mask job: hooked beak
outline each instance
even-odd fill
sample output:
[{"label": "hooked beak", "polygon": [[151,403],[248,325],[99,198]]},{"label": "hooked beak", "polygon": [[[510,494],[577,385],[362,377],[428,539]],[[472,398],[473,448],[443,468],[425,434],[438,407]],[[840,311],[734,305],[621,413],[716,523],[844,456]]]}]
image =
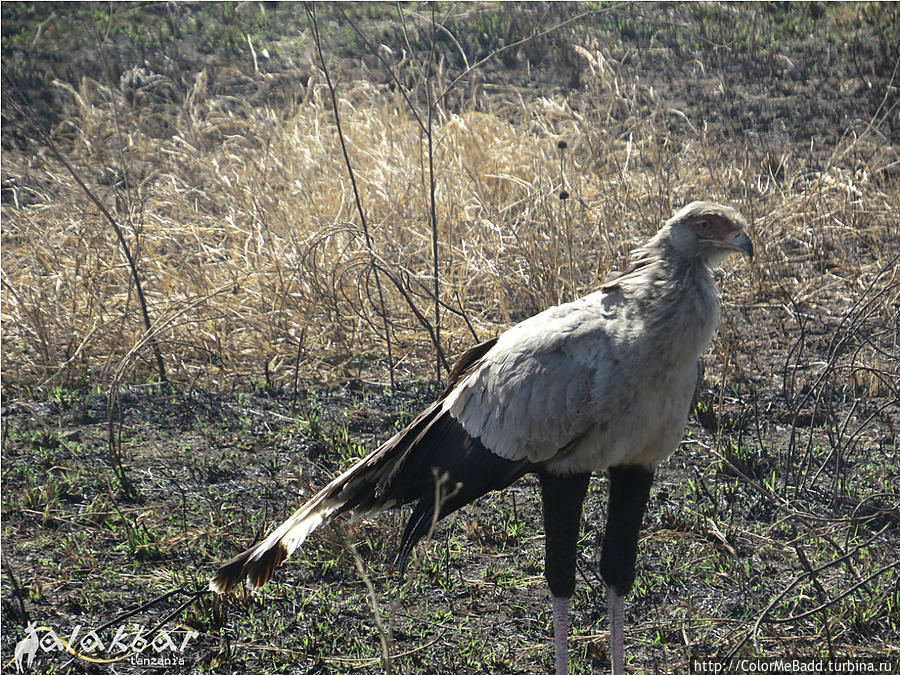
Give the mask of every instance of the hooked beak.
[{"label": "hooked beak", "polygon": [[728,252],[737,252],[745,255],[752,259],[753,255],[753,245],[746,233],[742,231],[739,231],[726,239],[713,238],[705,239],[700,239],[698,242],[714,249],[723,249]]},{"label": "hooked beak", "polygon": [[740,230],[737,235],[726,242],[729,247],[738,252],[745,254],[752,260],[753,256],[753,246],[752,242],[746,233]]},{"label": "hooked beak", "polygon": [[726,239],[718,239],[706,240],[711,244],[716,247],[743,254],[752,259],[753,255],[753,247],[752,242],[746,233],[742,231],[738,231],[733,235]]}]

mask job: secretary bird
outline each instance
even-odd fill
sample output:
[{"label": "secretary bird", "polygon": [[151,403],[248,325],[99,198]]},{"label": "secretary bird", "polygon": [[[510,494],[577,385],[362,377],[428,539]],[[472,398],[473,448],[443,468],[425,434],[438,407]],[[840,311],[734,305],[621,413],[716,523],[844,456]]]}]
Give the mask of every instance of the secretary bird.
[{"label": "secretary bird", "polygon": [[682,437],[698,375],[698,360],[712,339],[719,316],[719,295],[711,268],[735,252],[753,257],[745,220],[735,209],[707,202],[692,202],[677,212],[646,244],[632,252],[631,268],[583,298],[547,309],[466,352],[457,363],[441,396],[406,427],[327,485],[261,542],[222,565],[210,582],[210,590],[225,594],[245,578],[256,588],[270,580],[275,570],[327,517],[347,512],[364,515],[412,502],[416,503],[402,536],[398,560],[405,562],[417,542],[429,531],[436,512],[440,519],[491,491],[505,488],[526,473],[537,473],[541,484],[545,533],[545,576],[552,597],[556,675],[568,673],[568,615],[575,584],[576,550],[583,502],[592,472],[609,471],[609,503],[599,568],[608,590],[612,673],[624,673],[624,598],[633,586],[639,532],[656,465],[675,451]]}]

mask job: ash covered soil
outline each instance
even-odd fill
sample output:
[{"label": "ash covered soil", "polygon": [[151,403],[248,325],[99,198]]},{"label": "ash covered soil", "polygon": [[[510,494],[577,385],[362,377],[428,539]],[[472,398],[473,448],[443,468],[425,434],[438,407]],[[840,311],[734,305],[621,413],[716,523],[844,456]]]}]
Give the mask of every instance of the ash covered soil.
[{"label": "ash covered soil", "polygon": [[[374,375],[328,383],[305,378],[296,384],[243,383],[224,392],[187,386],[127,385],[110,408],[107,392],[63,388],[38,396],[3,392],[3,660],[6,671],[29,620],[67,635],[76,624],[108,637],[118,625],[198,631],[174,672],[380,672],[383,636],[388,635],[394,671],[414,673],[549,672],[553,661],[552,624],[543,576],[543,536],[537,480],[529,476],[502,493],[491,494],[441,523],[405,575],[391,567],[405,513],[321,528],[258,593],[240,592],[223,601],[201,592],[216,565],[260,539],[306,496],[401,427],[440,392],[435,385],[407,376],[392,393],[384,367]],[[785,232],[781,245],[786,259],[798,259],[797,275],[815,274],[802,297],[791,292],[750,303],[725,297],[721,333],[708,357],[701,392],[680,449],[659,468],[642,532],[637,582],[627,605],[626,649],[633,672],[687,673],[690,657],[704,655],[900,657],[900,572],[900,460],[898,456],[897,243],[869,235],[824,245],[851,249],[862,275],[826,256],[809,261],[803,232]],[[883,54],[882,24],[854,23],[814,3],[778,11],[756,6],[742,18],[665,5],[633,7],[583,20],[619,65],[617,73],[649,111],[658,99],[704,123],[700,131],[675,112],[669,119],[667,152],[677,153],[684,134],[703,133],[711,145],[748,138],[803,154],[806,173],[826,169],[840,140],[877,122],[881,145],[898,146],[896,50]],[[27,20],[4,5],[4,69],[52,125],[64,111],[42,74],[48,68],[63,80],[149,61],[184,83],[205,67],[217,95],[259,95],[259,106],[286,95],[308,76],[299,57],[273,56],[266,66],[275,76],[260,95],[247,61],[216,50],[153,50],[122,38],[97,61],[93,48],[68,44],[47,52],[8,41],[15,25],[40,25],[50,14]],[[539,54],[512,48],[477,69],[483,109],[563,92],[573,110],[589,107],[567,39],[547,37]],[[608,670],[605,590],[596,568],[605,515],[606,480],[595,476],[585,505],[571,637],[573,673]],[[82,651],[81,656],[42,650],[35,659],[40,672],[144,672],[147,665]],[[333,57],[342,76],[389,80],[366,50],[335,29]],[[774,44],[744,49],[732,44],[743,20],[772,24]],[[495,7],[477,27],[486,36],[527,30]],[[288,42],[303,31],[302,7],[274,7]],[[378,14],[359,17],[363,32],[383,41],[397,28]],[[133,22],[182,19],[198,8],[155,6]],[[4,112],[4,153],[24,152],[29,142]],[[606,134],[627,136],[632,119],[611,116]],[[763,272],[735,262],[723,275],[756,278]],[[900,162],[875,179],[896,192]],[[475,52],[503,46],[487,38],[462,45]],[[788,170],[773,157],[772,181]],[[464,70],[446,46],[448,67]],[[4,180],[4,202],[18,188]]]}]

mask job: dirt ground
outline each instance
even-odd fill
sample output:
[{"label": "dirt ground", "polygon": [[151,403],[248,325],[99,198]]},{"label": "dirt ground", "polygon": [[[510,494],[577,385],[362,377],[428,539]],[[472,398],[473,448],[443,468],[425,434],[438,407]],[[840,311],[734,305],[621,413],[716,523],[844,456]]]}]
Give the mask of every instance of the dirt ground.
[{"label": "dirt ground", "polygon": [[[163,141],[177,135],[191,83],[204,71],[209,96],[254,108],[290,109],[316,66],[302,5],[137,5],[115,24],[106,6],[3,3],[3,148],[2,669],[14,672],[14,652],[31,621],[39,632],[35,672],[381,672],[387,650],[394,673],[548,673],[553,663],[552,623],[543,576],[543,536],[537,481],[530,476],[442,522],[405,575],[392,568],[404,513],[321,528],[264,589],[218,600],[203,590],[216,565],[259,539],[315,489],[388,437],[438,394],[425,337],[407,341],[392,392],[385,360],[373,337],[349,354],[335,338],[332,351],[277,370],[269,353],[248,351],[168,386],[155,383],[149,355],[118,381],[90,362],[63,384],[42,379],[24,322],[9,318],[25,304],[13,262],[29,240],[23,224],[66,190],[35,178],[48,153],[22,110],[53,131],[64,150],[84,152],[66,120],[75,116],[72,97],[54,78],[77,89],[84,76],[118,84],[134,65],[164,76],[171,88],[133,90],[148,97],[142,131]],[[758,255],[751,266],[737,261],[722,271],[723,323],[707,357],[700,395],[680,449],[660,467],[643,527],[637,581],[627,604],[626,645],[630,672],[688,673],[693,657],[882,657],[900,668],[900,461],[896,435],[900,420],[900,118],[897,73],[900,14],[892,5],[536,4],[514,11],[486,2],[445,14],[437,48],[447,82],[461,76],[442,102],[448,115],[477,112],[532,133],[519,111],[564,103],[571,118],[590,120],[609,95],[603,124],[585,125],[579,146],[624,148],[631,171],[655,177],[648,203],[666,204],[703,186],[749,211]],[[606,478],[596,476],[586,501],[571,629],[572,672],[608,671],[606,593],[596,569],[605,518]],[[399,86],[349,26],[347,15],[373,44],[403,51],[395,9],[352,4],[348,15],[321,5],[319,18],[336,79],[345,84],[365,80],[383,92]],[[117,628],[133,639],[157,626],[184,650],[110,650]],[[429,43],[429,6],[410,5],[408,50]],[[476,329],[486,338],[516,318],[493,312],[488,298]],[[71,653],[46,630],[68,639],[76,625],[98,633],[102,646],[73,638]],[[584,172],[604,172],[620,158],[585,150]],[[458,355],[472,336],[448,330],[448,355]],[[515,47],[507,44],[572,18],[573,22]],[[657,141],[641,149],[628,140],[649,127]],[[616,267],[633,241],[608,249]],[[69,352],[57,359],[60,372],[78,360]],[[309,324],[310,341],[331,327]],[[121,177],[97,173],[112,186]],[[641,210],[650,230],[659,222]]]}]

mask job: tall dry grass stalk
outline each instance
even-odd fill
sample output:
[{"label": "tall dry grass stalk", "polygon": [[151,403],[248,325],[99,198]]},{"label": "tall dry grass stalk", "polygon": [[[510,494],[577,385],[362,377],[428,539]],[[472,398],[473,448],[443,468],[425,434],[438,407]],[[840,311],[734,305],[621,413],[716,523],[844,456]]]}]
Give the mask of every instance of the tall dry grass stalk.
[{"label": "tall dry grass stalk", "polygon": [[[78,88],[67,87],[72,115],[52,133],[126,231],[142,273],[155,335],[173,379],[208,387],[229,387],[268,375],[278,385],[294,382],[300,335],[305,337],[298,374],[331,382],[348,377],[383,379],[383,321],[379,315],[373,258],[393,281],[382,288],[401,378],[421,377],[434,360],[432,344],[409,302],[424,312],[434,303],[435,271],[441,276],[441,341],[449,356],[540,309],[589,291],[682,202],[700,197],[732,203],[751,217],[759,261],[750,272],[725,273],[728,305],[786,311],[787,304],[832,303],[831,312],[851,305],[854,289],[896,262],[900,187],[891,178],[899,150],[879,137],[868,119],[851,123],[823,169],[812,157],[772,142],[706,136],[702,122],[664,104],[632,79],[594,43],[576,45],[587,105],[572,106],[564,96],[534,96],[477,86],[450,107],[448,96],[437,100],[432,114],[435,238],[431,232],[428,141],[399,89],[343,77],[337,102],[370,232],[371,251],[359,224],[335,128],[331,99],[320,69],[309,63],[309,81],[297,83],[296,97],[260,107],[249,98],[216,94],[202,71],[178,105],[144,102],[124,85],[112,87],[84,77]],[[152,357],[146,350],[130,354],[144,333],[128,271],[118,255],[116,237],[58,162],[44,148],[33,155],[6,153],[3,173],[27,188],[3,208],[3,287],[4,393],[110,381],[128,354],[133,379],[153,377]],[[885,319],[896,327],[897,289],[880,297]],[[421,68],[396,61],[402,81],[421,82]],[[451,79],[437,66],[432,74],[434,91],[445,91]],[[249,82],[265,89],[271,76],[254,72]]]}]

